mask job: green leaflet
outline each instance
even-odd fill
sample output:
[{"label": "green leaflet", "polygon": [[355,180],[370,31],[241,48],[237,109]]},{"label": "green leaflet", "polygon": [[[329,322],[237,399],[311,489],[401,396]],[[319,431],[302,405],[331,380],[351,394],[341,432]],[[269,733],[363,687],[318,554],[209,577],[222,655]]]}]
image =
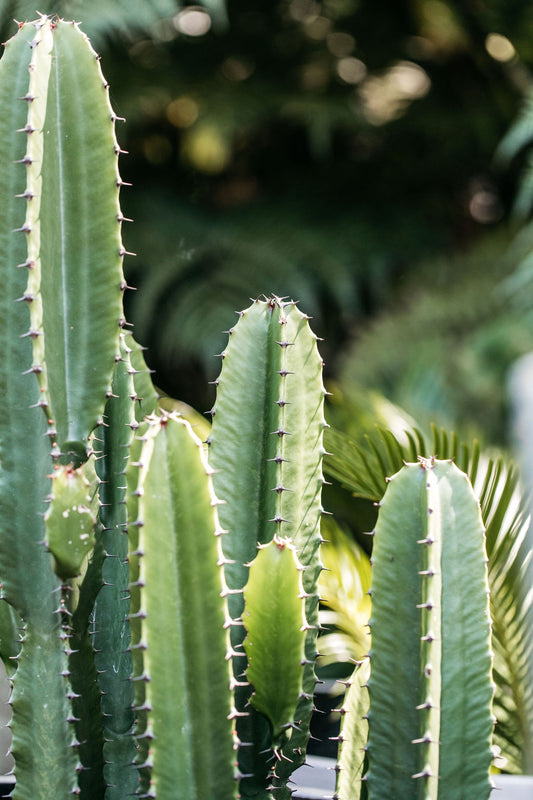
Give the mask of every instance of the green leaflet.
[{"label": "green leaflet", "polygon": [[161,418],[151,417],[144,436],[140,458],[138,494],[141,599],[140,617],[143,621],[141,633],[143,673],[148,678],[145,689],[148,708],[147,722],[150,738],[150,761],[152,790],[159,796],[187,800],[231,800],[238,794],[234,774],[233,731],[229,717],[231,710],[230,677],[227,659],[226,604],[222,596],[223,578],[221,571],[216,504],[207,470],[202,443],[192,432],[189,424],[174,414],[164,414]]},{"label": "green leaflet", "polygon": [[484,535],[479,507],[467,477],[451,462],[424,460],[417,464],[409,464],[392,478],[380,508],[373,555],[372,606],[372,635],[368,755],[369,759],[368,786],[370,799],[412,797],[427,800],[463,800],[490,797],[489,767],[491,762],[492,701],[490,629]]},{"label": "green leaflet", "polygon": [[256,557],[250,568],[248,581],[244,591],[245,608],[243,614],[243,620],[247,633],[244,644],[248,661],[247,678],[255,689],[251,699],[252,705],[271,720],[273,739],[277,746],[282,742],[285,733],[295,721],[294,717],[302,686],[306,628],[304,594],[301,579],[302,568],[298,561],[293,547],[289,541],[275,536],[272,542],[260,548]]}]

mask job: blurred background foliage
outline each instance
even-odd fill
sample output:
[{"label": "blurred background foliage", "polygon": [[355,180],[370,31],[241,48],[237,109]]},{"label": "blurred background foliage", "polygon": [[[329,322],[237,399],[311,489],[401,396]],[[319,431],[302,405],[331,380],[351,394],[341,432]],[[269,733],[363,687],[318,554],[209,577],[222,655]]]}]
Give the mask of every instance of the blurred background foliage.
[{"label": "blurred background foliage", "polygon": [[[128,281],[139,290],[128,297],[128,313],[163,389],[205,411],[212,405],[212,391],[206,388],[219,369],[212,355],[224,348],[224,331],[251,296],[273,292],[299,299],[321,337],[328,376],[348,388],[355,382],[383,392],[415,416],[486,429],[488,438],[505,439],[502,375],[510,359],[531,347],[529,320],[510,315],[508,301],[498,295],[501,280],[510,270],[504,255],[512,234],[510,213],[527,160],[523,147],[533,126],[526,120],[499,161],[493,155],[516,118],[529,87],[533,45],[533,14],[526,0],[460,0],[282,0],[249,4],[240,0],[208,0],[196,6],[172,0],[47,0],[38,10],[78,19],[100,53],[116,111],[126,120],[119,130],[121,145],[131,154],[121,159],[122,176],[135,187],[123,193],[124,212],[137,223],[125,232],[127,247],[139,255],[127,261]],[[13,21],[34,17],[34,4],[25,0],[0,0],[0,33],[5,40],[15,29]],[[465,392],[463,376],[472,377]]]}]

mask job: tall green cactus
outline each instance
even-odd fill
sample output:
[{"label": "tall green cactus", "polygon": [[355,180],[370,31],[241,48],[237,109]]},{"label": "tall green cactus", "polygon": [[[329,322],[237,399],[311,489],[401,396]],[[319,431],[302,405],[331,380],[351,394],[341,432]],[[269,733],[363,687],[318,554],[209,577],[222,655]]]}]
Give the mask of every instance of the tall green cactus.
[{"label": "tall green cactus", "polygon": [[[121,222],[115,119],[97,57],[77,25],[45,16],[20,26],[0,61],[0,268],[2,283],[0,326],[5,355],[0,366],[3,412],[0,418],[0,578],[2,584],[0,656],[7,661],[13,681],[12,726],[17,800],[67,799],[73,792],[86,800],[122,800],[133,796],[179,800],[232,800],[254,786],[262,796],[287,796],[287,778],[304,756],[312,703],[316,626],[323,413],[321,362],[304,314],[276,298],[255,303],[237,324],[222,374],[209,465],[204,446],[177,413],[160,409],[139,349],[123,331]],[[278,714],[273,658],[245,658],[241,648],[242,673],[231,669],[232,655],[244,639],[229,641],[243,622],[250,627],[246,644],[261,653],[282,651],[293,681]],[[266,566],[269,551],[261,551],[251,574],[248,619],[242,620],[242,594],[258,545],[274,539],[282,556]],[[263,621],[271,609],[260,589],[263,571],[268,576],[284,636]],[[254,692],[253,737],[243,742],[240,726],[243,687],[247,698]],[[243,384],[253,388],[253,404],[236,411]],[[249,470],[256,471],[254,491],[234,492]],[[233,465],[238,450],[245,454],[238,471]],[[227,511],[242,522],[229,525]],[[249,746],[251,763],[242,755]]]},{"label": "tall green cactus", "polygon": [[[0,581],[0,652],[13,682],[14,800],[63,800],[75,793],[85,800],[123,800],[133,796],[166,800],[289,800],[291,774],[305,759],[315,680],[323,442],[324,429],[322,363],[307,318],[294,304],[275,297],[258,300],[242,312],[225,349],[208,449],[179,415],[159,405],[138,347],[123,331],[123,256],[115,118],[96,55],[76,24],[44,16],[20,26],[0,61],[0,332],[5,353],[0,364]],[[393,479],[382,509],[375,550],[373,646],[369,720],[368,787],[371,797],[485,797],[490,729],[490,661],[482,533],[469,489],[451,464],[422,462]],[[343,745],[340,791],[344,800],[356,799],[367,757],[351,762]],[[406,620],[392,638],[383,621],[403,606]],[[386,722],[391,707],[398,715],[397,687],[405,707],[399,724]],[[354,707],[364,708],[367,690],[360,684]],[[390,762],[398,765],[394,788],[387,783]],[[402,744],[391,758],[390,729]],[[414,667],[401,658],[401,648],[417,657]],[[473,762],[475,779],[466,778],[465,760]],[[350,717],[355,742],[365,736]],[[399,522],[406,533],[389,544]],[[460,532],[468,537],[471,549],[457,543]],[[415,669],[414,689],[403,679]],[[449,578],[457,573],[462,593]]]},{"label": "tall green cactus", "polygon": [[[231,632],[238,737],[240,741],[239,766],[244,777],[241,783],[241,795],[269,797],[268,785],[277,798],[290,797],[287,781],[293,770],[304,761],[313,704],[315,645],[318,620],[318,578],[321,568],[319,557],[323,447],[322,439],[324,428],[322,362],[317,349],[316,337],[309,329],[308,319],[294,304],[273,298],[256,302],[240,315],[238,323],[230,334],[217,387],[209,455],[216,495],[225,502],[219,508],[220,523],[227,533],[222,539],[230,616],[233,621]],[[244,604],[242,590],[248,579],[249,565],[256,556],[258,547],[272,541],[275,535],[291,540],[302,568],[307,631],[302,686],[293,728],[285,736],[278,759],[272,753],[272,731],[264,716],[248,705],[253,689],[246,679],[247,660],[243,648],[245,633],[242,623]]]},{"label": "tall green cactus", "polygon": [[[393,800],[408,797],[432,800],[488,799],[490,792],[489,769],[491,763],[492,701],[490,626],[484,532],[480,510],[468,478],[451,462],[422,458],[418,464],[408,464],[391,479],[380,509],[375,535],[373,554],[370,674],[367,690],[357,678],[351,688],[340,762],[339,797],[343,800],[356,800],[362,792],[363,746],[368,760],[365,790],[371,800],[389,796]],[[361,734],[353,735],[353,714],[361,714],[359,728],[368,726],[368,745],[361,745]]]}]

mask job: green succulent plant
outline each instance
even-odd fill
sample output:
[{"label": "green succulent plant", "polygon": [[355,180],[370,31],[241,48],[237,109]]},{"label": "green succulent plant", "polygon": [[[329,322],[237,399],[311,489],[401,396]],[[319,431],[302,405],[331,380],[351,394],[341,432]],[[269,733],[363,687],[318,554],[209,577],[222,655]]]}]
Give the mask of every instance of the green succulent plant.
[{"label": "green succulent plant", "polygon": [[[209,464],[205,445],[169,399],[159,403],[139,349],[126,329],[122,307],[123,291],[120,188],[115,120],[97,56],[76,24],[43,15],[33,23],[20,24],[0,63],[1,130],[0,267],[2,271],[2,333],[6,346],[0,381],[5,412],[0,428],[0,573],[2,577],[0,652],[12,679],[12,732],[16,782],[13,798],[65,798],[73,792],[89,800],[140,797],[181,798],[288,797],[287,781],[306,751],[314,681],[322,449],[323,411],[322,363],[306,317],[293,304],[274,298],[258,301],[242,313],[230,339],[221,372]],[[261,658],[248,667],[243,646],[243,588],[252,596],[260,567],[250,568],[259,546],[286,541],[279,593],[293,586],[292,613],[287,613],[272,587],[268,599],[282,610],[275,632],[305,622],[299,645],[284,663],[294,677],[280,717],[268,713],[274,679]],[[250,599],[244,648],[263,639],[262,610]]]},{"label": "green succulent plant", "polygon": [[[0,368],[0,392],[5,410],[0,420],[0,654],[11,672],[16,800],[65,799],[73,793],[87,800],[118,800],[133,796],[149,798],[289,800],[291,774],[304,761],[313,706],[318,615],[325,418],[322,361],[307,318],[292,301],[266,296],[241,312],[223,352],[212,425],[205,443],[168,400],[161,404],[123,315],[123,260],[116,121],[96,54],[76,24],[42,15],[8,40],[0,69],[0,266],[3,282],[0,315],[5,352]],[[413,780],[434,800],[442,796],[437,773],[463,774],[438,738],[459,712],[457,694],[447,681],[457,648],[453,643],[457,604],[464,600],[461,657],[481,699],[480,714],[468,707],[452,757],[467,739],[477,778],[465,787],[484,796],[488,783],[491,696],[488,603],[480,510],[465,477],[448,461],[425,460],[404,469],[392,482],[380,515],[375,558],[368,787],[378,798],[383,791],[377,752],[389,759],[371,715],[385,726],[396,640],[387,633],[391,605],[401,598],[402,581],[414,589],[401,631],[420,659],[406,669],[406,709],[394,734],[404,749],[400,797],[409,796]],[[402,445],[390,434],[360,459],[369,485],[381,500],[381,472],[403,457]],[[510,547],[500,536],[502,503],[490,518],[495,488],[490,469],[481,494],[489,552]],[[464,564],[460,593],[446,583],[463,555],[454,540],[460,518],[472,534],[473,551]],[[403,549],[385,542],[398,517],[411,536],[402,537]],[[365,722],[357,713],[351,717],[357,743],[365,738]],[[362,784],[351,777],[341,797],[355,800]],[[350,460],[329,466],[345,482],[350,480]],[[472,475],[478,469],[479,453],[460,452]],[[409,449],[424,453],[423,437],[410,434]],[[340,773],[354,776],[360,773],[360,760]],[[500,572],[492,580],[508,591],[506,575]],[[519,529],[523,521],[518,513],[509,525]],[[513,495],[513,476],[502,493]],[[431,587],[437,588],[435,605],[428,599]],[[412,759],[413,736],[421,757]],[[344,743],[340,766],[350,757]]]}]

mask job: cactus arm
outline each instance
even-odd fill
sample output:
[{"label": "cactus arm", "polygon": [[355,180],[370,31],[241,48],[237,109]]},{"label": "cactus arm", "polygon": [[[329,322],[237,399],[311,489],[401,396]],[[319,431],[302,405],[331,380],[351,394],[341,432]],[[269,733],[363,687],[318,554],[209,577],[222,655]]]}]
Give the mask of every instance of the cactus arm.
[{"label": "cactus arm", "polygon": [[40,182],[40,201],[35,196],[31,202],[39,211],[39,224],[30,227],[28,242],[35,255],[35,274],[31,276],[31,292],[35,296],[40,292],[40,300],[32,305],[32,329],[44,333],[35,340],[34,368],[38,373],[49,406],[48,413],[57,431],[59,450],[77,465],[86,458],[89,434],[100,418],[118,350],[119,322],[122,315],[122,255],[118,194],[120,182],[117,165],[118,146],[114,134],[114,117],[96,55],[75,24],[43,20],[43,26],[52,42],[51,63],[48,84],[30,106],[45,104],[43,156],[28,166],[29,184]]},{"label": "cactus arm", "polygon": [[[213,479],[216,494],[225,502],[218,510],[221,527],[229,532],[222,541],[225,559],[225,578],[231,593],[227,598],[231,619],[239,621],[243,610],[243,597],[239,592],[247,582],[248,565],[255,558],[258,543],[267,543],[275,533],[275,523],[267,521],[275,517],[275,493],[270,490],[277,485],[276,464],[272,459],[276,456],[276,436],[272,434],[279,426],[276,385],[281,365],[281,347],[270,344],[280,337],[279,306],[258,302],[241,314],[238,324],[231,330],[227,349],[223,356],[223,368],[217,383],[216,406],[210,439],[209,462],[214,470]],[[236,680],[235,699],[238,737],[245,746],[238,749],[239,768],[244,777],[239,784],[243,797],[263,792],[269,779],[270,763],[271,731],[265,718],[248,705],[252,688],[242,683],[247,663],[242,647],[245,632],[237,622],[230,629],[234,676]]]},{"label": "cactus arm", "polygon": [[282,534],[292,539],[300,562],[304,568],[302,577],[305,596],[305,614],[308,627],[306,635],[303,688],[295,714],[297,724],[290,739],[283,747],[283,758],[276,763],[274,784],[278,789],[275,797],[286,800],[292,795],[286,783],[295,768],[303,763],[309,735],[309,726],[313,708],[313,695],[316,681],[314,667],[316,656],[316,637],[318,626],[318,581],[322,566],[319,558],[320,532],[320,521],[322,513],[321,493],[324,480],[322,470],[323,434],[327,426],[324,415],[324,402],[325,390],[322,378],[323,363],[317,348],[317,339],[310,329],[307,317],[290,304],[282,318],[285,340],[292,344],[282,348],[283,358],[282,372],[288,372],[285,379],[282,373],[281,397],[286,403],[281,407],[285,414],[283,426],[291,434],[279,440],[280,452],[288,461],[278,463],[280,483],[290,491],[275,492],[281,503],[280,513],[289,522],[281,526]]},{"label": "cactus arm", "polygon": [[[443,642],[442,665],[443,681],[440,723],[442,745],[439,772],[444,788],[439,795],[439,800],[490,796],[490,782],[487,775],[492,759],[490,748],[493,726],[491,703],[494,688],[490,680],[491,666],[489,593],[482,521],[478,505],[472,503],[473,493],[470,483],[452,463],[440,466],[439,486],[448,516],[447,525],[454,528],[455,535],[443,539],[442,567],[443,575],[443,597],[447,600],[442,615],[442,636]],[[471,519],[469,525],[462,526],[462,521]]]},{"label": "cactus arm", "polygon": [[202,445],[187,423],[175,415],[165,415],[159,420],[153,417],[144,438],[139,479],[140,559],[140,578],[142,585],[142,642],[147,702],[153,710],[148,712],[148,734],[151,738],[152,790],[157,796],[229,800],[236,797],[231,713],[230,676],[226,659],[227,645],[225,600],[221,595],[223,585],[215,504]]},{"label": "cactus arm", "polygon": [[90,553],[94,543],[94,530],[96,523],[96,511],[93,494],[93,489],[81,468],[75,470],[70,466],[56,465],[53,473],[51,502],[45,515],[46,529],[46,543],[54,559],[54,571],[63,582],[80,575],[83,563]]},{"label": "cactus arm", "polygon": [[25,373],[32,363],[32,345],[27,333],[30,326],[30,317],[26,302],[15,302],[25,294],[27,278],[25,268],[16,268],[27,261],[25,234],[19,230],[25,225],[25,204],[21,196],[26,188],[26,169],[21,161],[25,158],[28,137],[23,131],[27,123],[28,103],[19,99],[28,93],[30,60],[36,56],[38,48],[31,49],[27,43],[39,34],[33,25],[26,25],[7,44],[0,65],[0,103],[3,110],[0,121],[0,261],[2,271],[2,290],[0,294],[0,335],[4,346],[0,366],[0,392],[2,399],[2,413],[0,417],[0,570],[3,597],[24,615],[37,596],[36,591],[27,596],[27,586],[40,586],[42,564],[28,561],[28,548],[40,547],[36,543],[44,538],[44,525],[37,524],[46,507],[44,502],[51,490],[48,475],[52,469],[49,443],[44,436],[47,427],[41,411],[34,407],[39,401],[38,387],[33,375]]},{"label": "cactus arm", "polygon": [[341,709],[342,721],[340,737],[336,794],[339,800],[367,800],[367,785],[364,777],[367,767],[366,749],[368,733],[368,726],[367,717],[369,709],[369,702],[367,685],[370,674],[370,663],[368,657],[356,667],[349,682],[344,702]]},{"label": "cactus arm", "polygon": [[275,536],[272,542],[260,548],[256,557],[250,568],[248,581],[244,590],[245,607],[242,619],[247,632],[244,645],[248,661],[247,678],[255,689],[251,699],[252,705],[271,720],[275,745],[284,740],[285,731],[293,725],[296,708],[302,689],[306,623],[304,605],[305,598],[301,578],[301,567],[290,542]]},{"label": "cactus arm", "polygon": [[[372,597],[373,601],[368,755],[369,759],[368,786],[370,798],[411,796],[428,800],[475,797],[489,798],[490,741],[492,732],[490,630],[483,527],[479,507],[468,479],[451,463],[424,459],[420,464],[409,464],[392,478],[383,501],[376,529],[373,563]],[[406,658],[399,657],[398,642]],[[420,676],[413,680],[413,670]]]},{"label": "cactus arm", "polygon": [[136,755],[136,747],[133,732],[135,719],[133,710],[134,690],[131,678],[133,669],[130,647],[129,604],[129,573],[126,499],[126,466],[135,423],[133,412],[133,387],[132,372],[126,345],[121,341],[122,358],[117,362],[113,379],[111,395],[106,404],[102,423],[95,435],[96,472],[100,480],[99,491],[102,548],[105,554],[102,564],[102,585],[96,599],[93,615],[95,657],[104,721],[104,776],[107,786],[105,800],[117,800],[135,795],[138,785],[138,773],[133,765]]}]

